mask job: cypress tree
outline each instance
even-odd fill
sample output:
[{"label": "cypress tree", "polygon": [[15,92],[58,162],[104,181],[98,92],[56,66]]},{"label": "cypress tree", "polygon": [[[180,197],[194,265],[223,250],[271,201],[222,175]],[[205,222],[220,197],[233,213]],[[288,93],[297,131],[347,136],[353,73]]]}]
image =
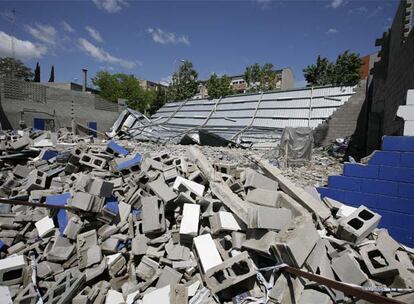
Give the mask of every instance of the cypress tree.
[{"label": "cypress tree", "polygon": [[39,62],[37,62],[36,67],[34,73],[34,77],[33,82],[40,82],[40,67]]},{"label": "cypress tree", "polygon": [[55,77],[54,74],[54,65],[52,65],[50,75],[49,81],[47,82],[54,82]]}]

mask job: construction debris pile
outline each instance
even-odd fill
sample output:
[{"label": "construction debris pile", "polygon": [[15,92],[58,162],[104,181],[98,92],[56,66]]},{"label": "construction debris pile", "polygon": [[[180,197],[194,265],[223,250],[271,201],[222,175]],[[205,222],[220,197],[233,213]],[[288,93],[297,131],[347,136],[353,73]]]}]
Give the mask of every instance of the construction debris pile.
[{"label": "construction debris pile", "polygon": [[8,133],[0,134],[0,252],[0,303],[104,303],[108,304],[137,303],[365,303],[362,299],[377,303],[414,303],[414,277],[413,252],[392,239],[386,230],[377,228],[381,216],[362,206],[356,209],[328,199],[323,202],[315,195],[297,187],[269,162],[252,157],[255,167],[240,167],[217,162],[211,163],[196,147],[189,147],[187,153],[174,157],[168,154],[152,154],[140,151],[140,142],[123,147],[114,141],[94,143],[90,138],[79,138],[62,129],[58,133],[19,131],[20,135]]}]

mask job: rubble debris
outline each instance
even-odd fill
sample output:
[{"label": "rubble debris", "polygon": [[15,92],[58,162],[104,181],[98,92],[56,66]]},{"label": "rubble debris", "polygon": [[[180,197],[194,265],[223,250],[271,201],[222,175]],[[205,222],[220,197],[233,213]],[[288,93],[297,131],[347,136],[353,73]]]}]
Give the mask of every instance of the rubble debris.
[{"label": "rubble debris", "polygon": [[[113,140],[109,142],[71,135],[67,130],[51,136],[45,132],[28,130],[19,135],[9,133],[7,141],[2,139],[2,152],[0,181],[0,303],[36,303],[42,298],[43,303],[131,303],[238,303],[242,301],[278,303],[351,303],[355,300],[383,299],[398,303],[398,299],[406,300],[407,296],[398,292],[398,288],[410,291],[414,288],[414,251],[394,241],[385,230],[377,228],[381,217],[366,207],[352,209],[340,202],[324,200],[296,185],[282,171],[247,151],[240,155],[240,163],[231,163],[229,154],[217,151],[207,156],[195,147],[177,147],[166,152],[147,144]],[[388,288],[387,298],[374,290]],[[252,163],[245,154],[256,157]]]}]

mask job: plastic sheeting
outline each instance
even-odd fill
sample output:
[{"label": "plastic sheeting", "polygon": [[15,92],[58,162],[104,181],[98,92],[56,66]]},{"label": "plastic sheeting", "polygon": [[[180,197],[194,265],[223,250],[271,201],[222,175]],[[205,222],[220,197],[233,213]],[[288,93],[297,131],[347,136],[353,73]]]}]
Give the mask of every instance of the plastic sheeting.
[{"label": "plastic sheeting", "polygon": [[289,163],[293,163],[306,161],[310,160],[312,155],[313,141],[314,141],[312,129],[307,127],[300,127],[296,128],[286,127],[283,132],[280,141],[280,155],[286,159]]}]

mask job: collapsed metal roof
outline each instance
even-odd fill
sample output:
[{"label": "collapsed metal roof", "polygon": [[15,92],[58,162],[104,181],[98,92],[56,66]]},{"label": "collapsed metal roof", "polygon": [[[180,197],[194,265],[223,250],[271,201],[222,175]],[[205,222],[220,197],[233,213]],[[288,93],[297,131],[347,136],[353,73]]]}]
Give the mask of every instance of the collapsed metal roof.
[{"label": "collapsed metal roof", "polygon": [[248,145],[254,148],[268,148],[278,143],[281,133],[285,127],[309,127],[313,129],[328,118],[354,94],[354,85],[344,87],[326,87],[310,88],[254,94],[245,94],[216,99],[197,99],[168,103],[161,108],[149,119],[140,113],[129,109],[125,110],[114,125],[111,135],[120,134],[124,137],[129,137],[141,140],[172,140],[179,143],[185,134],[196,142],[200,142],[199,131],[214,134],[227,140],[244,146]]}]

